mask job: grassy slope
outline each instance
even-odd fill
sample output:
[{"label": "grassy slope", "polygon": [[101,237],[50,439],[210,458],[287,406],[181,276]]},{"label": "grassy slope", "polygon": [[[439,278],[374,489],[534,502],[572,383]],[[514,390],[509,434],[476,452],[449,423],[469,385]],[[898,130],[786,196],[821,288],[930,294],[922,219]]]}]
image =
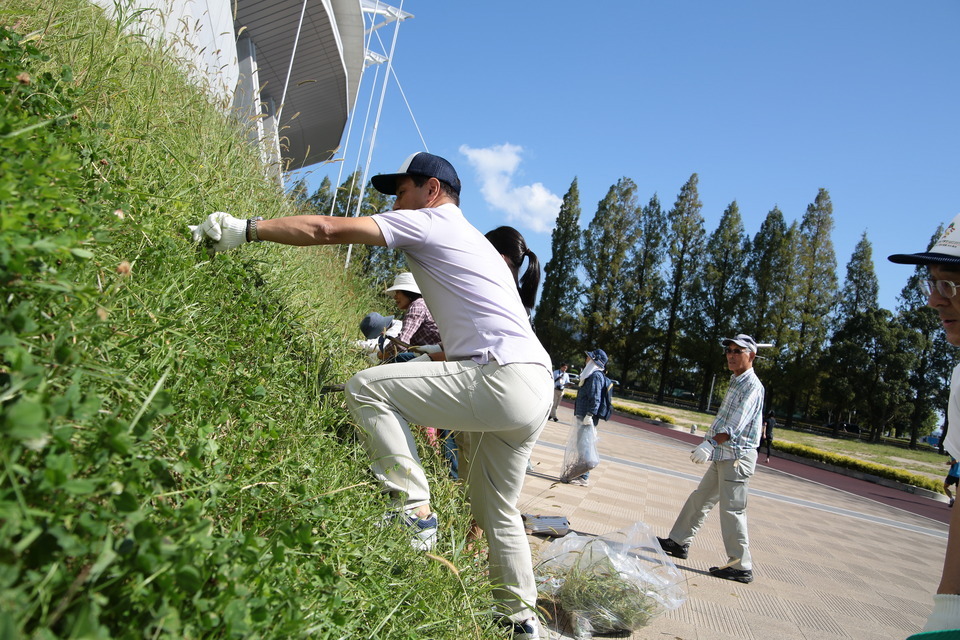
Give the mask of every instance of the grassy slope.
[{"label": "grassy slope", "polygon": [[[80,0],[1,0],[0,19],[50,54],[49,70],[69,64],[83,96],[77,118],[86,127],[101,123],[106,160],[97,167],[102,180],[113,185],[116,200],[100,204],[104,224],[115,228],[111,243],[87,243],[93,259],[61,268],[84,294],[33,297],[39,317],[51,330],[19,337],[37,358],[51,350],[55,331],[75,351],[68,365],[48,365],[41,398],[46,404],[67,396],[71,383],[99,402],[99,411],[65,415],[50,423],[57,437],[36,451],[11,438],[3,438],[3,533],[16,545],[1,559],[0,612],[5,632],[126,637],[302,637],[445,638],[490,637],[485,577],[462,547],[467,518],[461,495],[450,483],[437,482],[434,502],[446,529],[437,553],[461,568],[459,575],[445,564],[411,551],[398,533],[374,526],[384,507],[339,396],[317,394],[320,383],[343,380],[361,365],[348,346],[362,313],[381,305],[357,278],[343,272],[339,251],[250,246],[211,260],[187,241],[186,225],[217,209],[269,217],[291,212],[280,191],[264,179],[257,158],[216,104],[182,81],[182,71]],[[437,458],[425,460],[435,474],[442,475]],[[129,276],[116,271],[124,260],[132,266]],[[63,477],[50,481],[54,463]]]}]

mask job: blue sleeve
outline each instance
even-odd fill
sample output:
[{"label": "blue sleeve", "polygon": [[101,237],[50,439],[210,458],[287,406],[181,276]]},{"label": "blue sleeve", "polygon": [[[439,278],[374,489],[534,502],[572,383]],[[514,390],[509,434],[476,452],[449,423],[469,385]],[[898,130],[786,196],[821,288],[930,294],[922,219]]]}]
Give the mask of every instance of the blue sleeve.
[{"label": "blue sleeve", "polygon": [[597,415],[600,407],[601,398],[600,394],[602,393],[604,386],[604,376],[599,373],[594,373],[588,380],[589,395],[585,404],[586,412],[584,414]]}]

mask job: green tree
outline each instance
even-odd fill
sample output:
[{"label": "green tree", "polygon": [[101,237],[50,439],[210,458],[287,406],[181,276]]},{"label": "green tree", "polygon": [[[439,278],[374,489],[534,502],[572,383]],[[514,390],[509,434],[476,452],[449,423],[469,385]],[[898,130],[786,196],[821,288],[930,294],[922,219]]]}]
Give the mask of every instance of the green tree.
[{"label": "green tree", "polygon": [[783,406],[784,377],[788,351],[782,350],[782,346],[792,344],[793,316],[796,308],[794,283],[796,271],[798,226],[795,222],[788,226],[779,207],[774,207],[767,215],[759,230],[750,243],[746,256],[748,292],[744,297],[742,329],[758,341],[773,344],[773,349],[764,349],[760,359],[755,361],[755,367],[766,388],[766,403],[768,411]]},{"label": "green tree", "polygon": [[630,254],[639,239],[640,207],[637,202],[635,182],[625,176],[609,189],[604,199],[599,202],[595,216],[583,233],[581,255],[581,263],[586,275],[583,297],[582,336],[582,348],[588,349],[598,346],[608,353],[611,370],[622,371],[626,336],[620,327],[626,307],[623,293],[633,288]]},{"label": "green tree", "polygon": [[[845,281],[837,296],[837,311],[834,321],[834,334],[831,339],[831,343],[836,343],[840,334],[846,335],[846,340],[852,341],[856,339],[854,332],[857,327],[867,329],[870,325],[857,317],[878,308],[878,284],[872,260],[872,248],[864,232],[855,248],[847,265]],[[852,406],[859,381],[846,378],[848,372],[838,370],[843,369],[845,365],[835,360],[830,354],[837,349],[830,349],[823,360],[821,368],[822,388],[826,391],[821,394],[821,400],[825,407],[840,412],[845,408]],[[834,429],[834,436],[838,435],[840,419],[838,414]],[[861,336],[863,340],[872,340],[872,336]]]},{"label": "green tree", "polygon": [[362,173],[358,170],[347,176],[337,189],[333,195],[332,210],[327,214],[341,217],[352,216],[356,213],[357,205],[357,200],[361,192],[360,182]]},{"label": "green tree", "polygon": [[847,319],[837,333],[824,359],[830,361],[830,375],[824,379],[823,396],[833,399],[837,413],[836,423],[840,422],[843,413],[856,414],[870,430],[870,442],[879,442],[881,435],[898,420],[908,418],[913,395],[908,374],[915,365],[917,343],[916,334],[908,330],[885,309],[875,308],[859,312]]},{"label": "green tree", "polygon": [[698,188],[698,176],[695,172],[683,186],[673,207],[668,214],[670,225],[668,233],[668,253],[670,260],[669,274],[666,285],[667,312],[667,320],[660,366],[657,402],[662,402],[671,370],[671,362],[680,313],[688,290],[691,273],[694,269],[693,259],[700,254],[704,240],[704,221],[701,214],[702,204],[699,199]]},{"label": "green tree", "polygon": [[847,265],[845,282],[838,295],[837,320],[841,323],[859,313],[875,309],[879,307],[878,301],[879,287],[872,258],[872,246],[864,232],[854,250],[850,260]]},{"label": "green tree", "polygon": [[658,318],[665,306],[662,270],[666,251],[667,221],[656,193],[641,210],[638,231],[638,239],[630,250],[629,263],[629,279],[633,285],[622,292],[624,308],[620,329],[626,339],[621,353],[623,377],[621,381],[624,387],[629,386],[634,378],[644,372],[646,378],[650,378],[650,368],[641,365],[645,362],[652,361],[661,337],[658,326]]},{"label": "green tree", "polygon": [[309,203],[315,213],[323,215],[331,215],[331,208],[333,204],[333,196],[331,179],[325,175],[319,186],[309,198]]},{"label": "green tree", "polygon": [[712,381],[725,367],[719,352],[719,342],[725,335],[736,335],[740,326],[740,312],[747,288],[744,267],[746,239],[738,206],[735,200],[726,209],[722,215],[717,228],[709,237],[694,277],[685,310],[684,325],[687,329],[686,348],[690,361],[698,366],[700,373],[699,410],[707,410]]},{"label": "green tree", "polygon": [[545,278],[540,299],[537,305],[533,323],[536,332],[544,347],[556,362],[571,360],[576,353],[576,316],[580,295],[580,285],[577,273],[579,265],[580,229],[579,222],[581,211],[577,178],[575,178],[563,199],[551,238],[551,257],[544,267]]},{"label": "green tree", "polygon": [[789,364],[787,370],[788,393],[787,400],[787,422],[788,426],[801,403],[804,415],[810,414],[820,375],[820,357],[824,349],[830,314],[834,306],[837,290],[836,259],[831,238],[833,223],[832,202],[826,189],[820,188],[814,202],[807,207],[799,228],[796,280],[796,309]]}]

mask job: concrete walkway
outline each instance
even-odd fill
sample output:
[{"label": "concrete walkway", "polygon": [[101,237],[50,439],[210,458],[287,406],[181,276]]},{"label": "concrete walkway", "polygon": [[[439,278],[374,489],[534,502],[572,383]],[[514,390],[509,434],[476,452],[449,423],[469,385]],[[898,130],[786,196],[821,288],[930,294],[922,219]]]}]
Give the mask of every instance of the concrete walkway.
[{"label": "concrete walkway", "polygon": [[[692,544],[688,560],[673,560],[687,577],[687,601],[680,608],[655,619],[630,638],[662,638],[666,640],[774,639],[779,640],[852,638],[858,640],[902,639],[920,630],[929,612],[942,568],[949,510],[946,503],[906,494],[888,500],[840,483],[842,490],[788,471],[786,462],[773,457],[768,465],[762,455],[751,488],[748,518],[755,580],[749,585],[712,578],[706,568],[725,563],[718,518],[713,512]],[[573,419],[570,405],[561,405],[559,423],[549,422],[532,455],[534,471],[528,472],[520,501],[523,513],[567,516],[575,532],[594,535],[614,531],[641,520],[651,526],[658,536],[666,536],[687,495],[694,489],[706,467],[689,462],[691,435],[643,425],[635,420],[614,418],[599,425],[601,465],[592,472],[587,488],[558,483],[564,448]],[[552,628],[550,639],[572,638],[568,629]],[[530,537],[535,554],[550,541]],[[912,511],[895,506],[900,498]]]}]

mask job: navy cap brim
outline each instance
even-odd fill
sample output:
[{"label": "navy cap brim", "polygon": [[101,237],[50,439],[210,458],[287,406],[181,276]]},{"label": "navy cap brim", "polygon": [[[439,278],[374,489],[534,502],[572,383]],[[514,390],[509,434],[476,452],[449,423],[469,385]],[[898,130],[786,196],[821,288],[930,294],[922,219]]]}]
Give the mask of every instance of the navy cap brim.
[{"label": "navy cap brim", "polygon": [[939,264],[960,265],[960,257],[940,253],[924,252],[925,253],[905,254],[896,254],[888,256],[888,260],[894,263],[900,264],[921,265],[934,265]]},{"label": "navy cap brim", "polygon": [[399,177],[409,175],[404,173],[400,173],[398,174],[382,174],[376,175],[371,178],[371,182],[375,189],[381,193],[388,195],[396,195],[397,181]]}]

